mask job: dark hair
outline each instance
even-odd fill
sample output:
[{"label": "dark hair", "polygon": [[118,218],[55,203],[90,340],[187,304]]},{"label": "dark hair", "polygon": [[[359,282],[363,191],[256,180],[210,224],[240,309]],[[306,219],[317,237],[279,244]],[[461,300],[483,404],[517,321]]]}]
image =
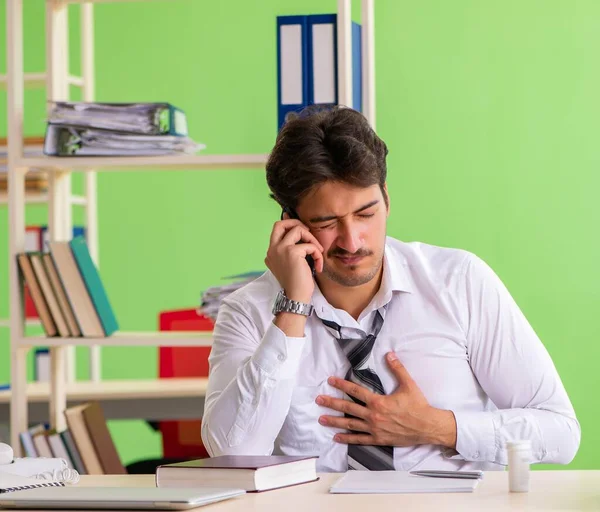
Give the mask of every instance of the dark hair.
[{"label": "dark hair", "polygon": [[325,109],[316,109],[309,107],[286,122],[278,135],[275,146],[269,157],[266,167],[267,184],[272,192],[271,196],[284,208],[295,210],[301,198],[315,186],[327,181],[337,181],[360,187],[367,187],[379,183],[387,205],[387,196],[384,190],[387,175],[386,158],[388,151],[386,145],[378,136],[361,113],[346,107],[336,107]]}]

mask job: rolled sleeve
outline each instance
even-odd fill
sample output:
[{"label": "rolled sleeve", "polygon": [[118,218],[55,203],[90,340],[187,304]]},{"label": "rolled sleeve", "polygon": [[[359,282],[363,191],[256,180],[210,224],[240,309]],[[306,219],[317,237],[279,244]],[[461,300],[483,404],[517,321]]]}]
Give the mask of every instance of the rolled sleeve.
[{"label": "rolled sleeve", "polygon": [[454,412],[457,426],[457,437],[456,450],[459,455],[451,458],[463,458],[469,461],[492,461],[496,460],[497,445],[496,434],[493,418],[493,413],[489,412],[464,412]]}]

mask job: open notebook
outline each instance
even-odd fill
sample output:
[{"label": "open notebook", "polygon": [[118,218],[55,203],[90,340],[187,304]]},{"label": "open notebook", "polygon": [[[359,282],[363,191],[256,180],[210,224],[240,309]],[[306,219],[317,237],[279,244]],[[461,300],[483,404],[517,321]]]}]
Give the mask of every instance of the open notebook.
[{"label": "open notebook", "polygon": [[16,475],[0,472],[0,493],[4,493],[13,491],[29,489],[41,487],[65,486],[64,482],[55,481],[24,477]]},{"label": "open notebook", "polygon": [[330,493],[371,494],[433,493],[473,492],[480,480],[453,479],[449,478],[434,478],[411,475],[407,472],[399,471],[349,471],[336,481],[330,489]]}]

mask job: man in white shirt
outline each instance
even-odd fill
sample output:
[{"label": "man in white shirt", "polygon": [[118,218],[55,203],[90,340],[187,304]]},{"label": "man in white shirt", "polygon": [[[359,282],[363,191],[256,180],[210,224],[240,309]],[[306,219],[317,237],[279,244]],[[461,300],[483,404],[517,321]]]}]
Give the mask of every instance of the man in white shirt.
[{"label": "man in white shirt", "polygon": [[202,436],[210,455],[318,455],[319,471],[344,471],[348,469],[501,469],[507,462],[505,442],[514,439],[532,440],[533,463],[570,463],[580,443],[580,426],[550,356],[498,277],[482,260],[465,251],[415,243],[405,243],[385,236],[390,207],[386,184],[386,147],[361,114],[349,109],[337,108],[290,120],[281,131],[267,165],[267,180],[274,198],[284,209],[283,220],[275,223],[265,261],[270,271],[224,300],[215,326]]}]

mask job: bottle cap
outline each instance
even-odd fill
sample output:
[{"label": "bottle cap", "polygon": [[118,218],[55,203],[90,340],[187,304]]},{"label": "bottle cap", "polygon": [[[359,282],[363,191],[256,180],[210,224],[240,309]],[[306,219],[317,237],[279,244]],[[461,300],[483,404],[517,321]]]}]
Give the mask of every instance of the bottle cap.
[{"label": "bottle cap", "polygon": [[531,441],[529,440],[514,440],[506,443],[507,450],[522,449],[531,449]]}]

